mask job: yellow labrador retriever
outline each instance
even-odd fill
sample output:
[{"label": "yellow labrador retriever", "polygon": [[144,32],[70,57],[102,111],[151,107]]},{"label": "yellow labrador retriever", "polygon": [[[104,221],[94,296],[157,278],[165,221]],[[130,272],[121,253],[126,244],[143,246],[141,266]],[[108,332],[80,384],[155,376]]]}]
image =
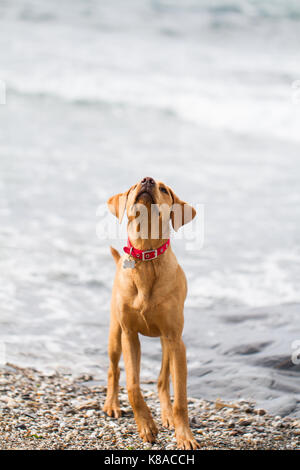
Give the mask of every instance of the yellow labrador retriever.
[{"label": "yellow labrador retriever", "polygon": [[[109,338],[109,364],[107,396],[103,410],[109,415],[117,418],[121,416],[118,394],[120,372],[118,365],[122,351],[124,359],[128,397],[133,410],[140,437],[146,442],[154,442],[158,431],[150,411],[143,398],[140,387],[140,349],[139,334],[154,337],[160,337],[162,346],[162,363],[158,383],[158,390],[161,407],[162,424],[171,429],[174,425],[178,448],[184,449],[197,449],[199,445],[190,431],[187,407],[187,393],[186,389],[187,375],[186,353],[182,337],[184,321],[183,311],[187,290],[185,274],[179,265],[170,245],[169,237],[170,221],[175,230],[195,217],[196,213],[194,208],[179,199],[170,187],[152,178],[147,177],[124,193],[117,194],[108,200],[108,208],[121,221],[126,209],[128,220],[128,246],[124,248],[125,254],[121,257],[117,250],[110,248],[117,267],[112,295],[110,333]],[[169,382],[170,372],[172,377],[174,396],[173,407],[170,399]]]}]

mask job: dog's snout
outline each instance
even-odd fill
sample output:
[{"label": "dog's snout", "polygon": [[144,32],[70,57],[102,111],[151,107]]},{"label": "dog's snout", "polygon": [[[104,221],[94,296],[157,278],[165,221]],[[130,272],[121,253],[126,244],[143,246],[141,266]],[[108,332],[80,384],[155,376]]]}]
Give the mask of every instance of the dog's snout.
[{"label": "dog's snout", "polygon": [[143,178],[141,182],[143,186],[144,185],[151,186],[155,184],[155,180],[153,178],[149,177],[144,177],[146,178]]}]

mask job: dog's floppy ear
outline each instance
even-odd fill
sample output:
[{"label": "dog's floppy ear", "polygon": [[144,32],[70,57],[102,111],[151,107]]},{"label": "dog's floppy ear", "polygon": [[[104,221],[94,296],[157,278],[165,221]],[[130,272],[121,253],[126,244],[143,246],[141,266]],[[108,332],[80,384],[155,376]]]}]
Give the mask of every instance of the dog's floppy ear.
[{"label": "dog's floppy ear", "polygon": [[183,201],[175,194],[171,188],[169,188],[173,200],[173,204],[171,208],[171,212],[170,216],[173,229],[176,231],[182,226],[190,222],[194,218],[196,214],[196,210],[192,206],[187,203]]},{"label": "dog's floppy ear", "polygon": [[107,202],[108,207],[111,213],[116,216],[119,220],[119,223],[121,223],[123,218],[126,207],[128,195],[132,187],[129,190],[123,193],[120,193],[109,198]]}]

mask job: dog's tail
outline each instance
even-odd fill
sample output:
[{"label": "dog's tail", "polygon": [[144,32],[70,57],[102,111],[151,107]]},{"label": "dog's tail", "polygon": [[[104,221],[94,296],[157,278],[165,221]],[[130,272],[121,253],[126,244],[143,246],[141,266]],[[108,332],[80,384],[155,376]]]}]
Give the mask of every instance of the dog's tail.
[{"label": "dog's tail", "polygon": [[119,253],[116,249],[111,246],[110,248],[111,252],[112,255],[116,264],[117,264],[120,258],[121,257]]}]

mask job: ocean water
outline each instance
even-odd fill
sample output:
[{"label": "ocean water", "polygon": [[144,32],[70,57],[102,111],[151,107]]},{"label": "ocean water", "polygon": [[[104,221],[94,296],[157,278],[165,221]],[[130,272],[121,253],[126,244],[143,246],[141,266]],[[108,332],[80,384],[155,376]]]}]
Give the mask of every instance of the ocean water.
[{"label": "ocean water", "polygon": [[[110,296],[115,267],[109,252],[110,243],[121,250],[126,238],[125,225],[118,240],[100,239],[97,235],[100,208],[111,195],[127,189],[144,176],[152,176],[169,184],[181,198],[204,209],[199,213],[205,240],[194,250],[187,250],[185,239],[173,240],[174,250],[188,277],[189,292],[186,304],[184,338],[187,346],[189,369],[189,394],[198,397],[230,400],[250,398],[276,414],[300,416],[300,367],[292,357],[300,337],[300,245],[299,194],[300,96],[297,81],[299,77],[300,4],[291,0],[185,0],[71,1],[9,0],[0,2],[0,81],[6,88],[6,104],[0,104],[0,341],[7,361],[46,370],[58,369],[75,374],[88,371],[104,384],[106,380]],[[160,343],[158,339],[142,338],[142,381],[156,380],[160,367]]]}]

